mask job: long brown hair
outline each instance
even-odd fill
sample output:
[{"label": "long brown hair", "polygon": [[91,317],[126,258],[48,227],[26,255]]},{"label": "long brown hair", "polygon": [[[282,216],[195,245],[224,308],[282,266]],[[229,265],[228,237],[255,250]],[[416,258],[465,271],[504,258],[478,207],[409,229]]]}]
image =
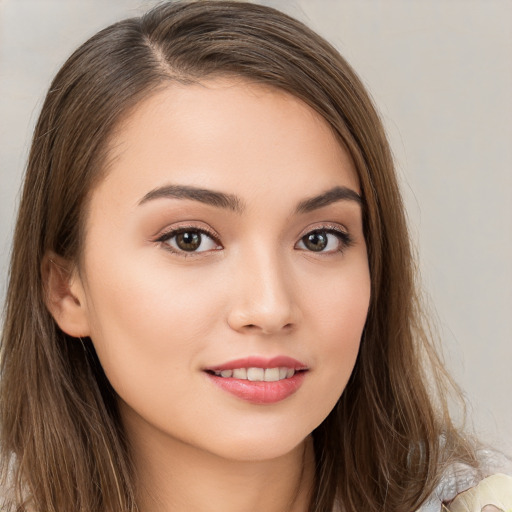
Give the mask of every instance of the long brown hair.
[{"label": "long brown hair", "polygon": [[364,201],[364,225],[371,275],[371,304],[355,369],[337,406],[313,433],[317,470],[311,512],[330,512],[337,501],[347,511],[411,512],[425,500],[438,479],[440,467],[454,459],[473,461],[471,449],[453,426],[448,415],[445,395],[451,382],[436,354],[423,325],[415,289],[414,268],[404,212],[388,144],[380,119],[362,83],[346,61],[326,41],[299,22],[271,8],[235,1],[166,2],[140,18],[123,20],[94,35],[69,58],[52,83],[37,124],[30,153],[14,240],[1,350],[1,383],[0,392],[2,476],[14,492],[6,510],[107,512],[136,511],[130,455],[116,405],[116,395],[105,376],[89,339],[75,340],[60,330],[47,310],[41,266],[48,250],[76,262],[81,254],[87,198],[95,184],[108,169],[108,141],[119,122],[144,97],[173,82],[192,82],[219,75],[235,75],[285,91],[304,101],[324,117],[351,154],[357,168]]}]

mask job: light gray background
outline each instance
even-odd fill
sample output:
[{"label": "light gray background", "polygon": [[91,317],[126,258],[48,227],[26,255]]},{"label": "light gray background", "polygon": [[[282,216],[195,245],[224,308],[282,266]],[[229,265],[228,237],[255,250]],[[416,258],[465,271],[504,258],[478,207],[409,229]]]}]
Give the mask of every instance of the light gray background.
[{"label": "light gray background", "polygon": [[[357,70],[371,92],[387,126],[403,185],[414,239],[420,255],[420,265],[425,291],[435,309],[449,368],[465,390],[476,429],[483,440],[512,453],[512,23],[512,0],[276,0],[264,2],[278,7],[303,20],[335,44]],[[49,82],[70,52],[87,37],[118,18],[136,15],[155,2],[147,0],[0,0],[0,303],[4,298],[10,241],[18,195],[32,129]]]}]

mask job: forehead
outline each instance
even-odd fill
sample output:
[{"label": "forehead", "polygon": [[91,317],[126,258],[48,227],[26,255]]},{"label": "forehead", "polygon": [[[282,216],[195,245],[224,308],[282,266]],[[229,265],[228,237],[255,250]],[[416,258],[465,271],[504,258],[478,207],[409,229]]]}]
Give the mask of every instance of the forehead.
[{"label": "forehead", "polygon": [[172,84],[140,102],[120,124],[112,137],[108,170],[105,181],[115,186],[120,193],[130,188],[143,192],[171,181],[189,185],[253,192],[287,182],[287,191],[291,194],[295,187],[305,195],[310,188],[312,193],[341,183],[358,191],[359,183],[352,159],[323,117],[299,99],[283,91],[237,79],[222,78],[191,85]]}]

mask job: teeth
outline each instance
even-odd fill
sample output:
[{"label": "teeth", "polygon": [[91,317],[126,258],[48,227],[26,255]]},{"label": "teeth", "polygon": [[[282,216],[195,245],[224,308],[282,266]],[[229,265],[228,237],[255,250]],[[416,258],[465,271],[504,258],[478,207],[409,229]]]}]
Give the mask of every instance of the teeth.
[{"label": "teeth", "polygon": [[239,368],[241,369],[234,369],[233,372],[233,378],[238,379],[247,380],[247,369],[243,368]]},{"label": "teeth", "polygon": [[247,379],[250,381],[262,381],[264,380],[265,370],[261,368],[248,368],[247,371]]},{"label": "teeth", "polygon": [[265,369],[264,376],[264,380],[267,382],[274,382],[279,380],[279,368],[267,368],[269,369]]},{"label": "teeth", "polygon": [[242,368],[231,370],[227,370],[215,371],[215,375],[225,378],[233,378],[241,380],[257,381],[262,382],[274,382],[288,378],[293,377],[295,373],[295,370],[291,368],[281,367],[262,369],[264,368],[250,367],[252,368]]}]

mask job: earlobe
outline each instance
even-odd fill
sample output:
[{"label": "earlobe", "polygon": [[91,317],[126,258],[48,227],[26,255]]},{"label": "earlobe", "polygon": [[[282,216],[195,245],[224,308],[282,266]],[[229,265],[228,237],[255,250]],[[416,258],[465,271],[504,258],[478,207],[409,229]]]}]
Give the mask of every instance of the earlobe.
[{"label": "earlobe", "polygon": [[82,284],[74,265],[68,261],[52,252],[48,252],[43,259],[41,270],[45,291],[45,298],[46,306],[56,322],[63,331],[73,337],[82,337],[89,336],[89,325],[85,297]]}]

